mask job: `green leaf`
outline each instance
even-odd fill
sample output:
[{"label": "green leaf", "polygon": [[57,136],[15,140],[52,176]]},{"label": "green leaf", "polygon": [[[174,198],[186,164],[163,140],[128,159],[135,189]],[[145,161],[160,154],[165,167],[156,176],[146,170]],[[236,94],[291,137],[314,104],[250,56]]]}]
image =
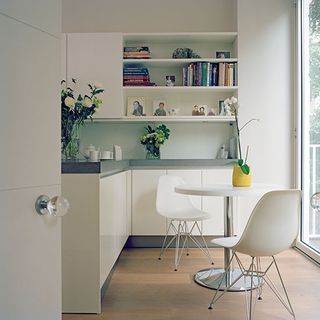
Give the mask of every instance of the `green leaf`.
[{"label": "green leaf", "polygon": [[244,162],[243,159],[239,159],[238,161],[238,165],[241,167],[242,166]]},{"label": "green leaf", "polygon": [[246,164],[242,165],[244,166],[240,166],[241,169],[244,174],[247,175],[250,173],[250,169],[248,165]]},{"label": "green leaf", "polygon": [[104,92],[104,89],[95,89],[94,92],[95,95],[100,93]]}]

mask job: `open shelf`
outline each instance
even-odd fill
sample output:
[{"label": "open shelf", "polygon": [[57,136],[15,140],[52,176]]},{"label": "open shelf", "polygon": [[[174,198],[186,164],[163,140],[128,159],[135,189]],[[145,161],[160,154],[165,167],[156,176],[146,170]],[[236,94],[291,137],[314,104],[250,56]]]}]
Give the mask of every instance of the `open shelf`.
[{"label": "open shelf", "polygon": [[237,32],[199,32],[201,33],[196,32],[192,33],[125,33],[123,36],[125,43],[136,42],[152,44],[153,43],[161,43],[161,42],[165,43],[188,42],[196,43],[199,42],[227,42],[229,43],[234,41],[237,37]]},{"label": "open shelf", "polygon": [[231,117],[225,116],[143,116],[139,117],[127,116],[123,116],[125,117],[98,119],[94,119],[94,122],[110,122],[119,123],[117,122],[125,123],[129,123],[136,122],[134,123],[149,122],[169,122],[173,123],[184,122],[222,122],[231,123],[235,121],[235,119],[232,115]]},{"label": "open shelf", "polygon": [[204,62],[217,63],[223,62],[224,63],[234,63],[238,61],[238,59],[236,58],[223,58],[225,59],[219,58],[211,58],[205,59],[207,58],[191,59],[154,59],[150,58],[152,59],[123,59],[123,63],[124,67],[130,65],[142,65],[145,67],[182,67],[190,63]]},{"label": "open shelf", "polygon": [[158,92],[168,92],[177,93],[188,92],[192,93],[201,92],[233,92],[237,90],[239,88],[236,86],[175,86],[171,87],[167,86],[124,86],[123,89],[128,92],[133,91],[137,91]]}]

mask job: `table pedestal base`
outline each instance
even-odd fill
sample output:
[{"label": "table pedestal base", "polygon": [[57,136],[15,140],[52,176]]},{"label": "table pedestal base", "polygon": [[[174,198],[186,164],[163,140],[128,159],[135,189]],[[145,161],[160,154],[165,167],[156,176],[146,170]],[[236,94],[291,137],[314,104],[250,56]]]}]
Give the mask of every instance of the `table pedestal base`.
[{"label": "table pedestal base", "polygon": [[[200,285],[210,289],[214,289],[217,290],[221,281],[221,278],[225,276],[225,269],[220,269],[209,268],[198,271],[194,276],[194,281]],[[247,276],[246,279],[242,276],[228,291],[235,292],[250,290],[251,286],[251,277]],[[229,271],[227,275],[226,279],[224,279],[221,285],[220,290],[222,291],[241,275],[240,269],[234,269]],[[255,290],[258,286],[258,280],[257,276],[253,276],[253,287]]]}]

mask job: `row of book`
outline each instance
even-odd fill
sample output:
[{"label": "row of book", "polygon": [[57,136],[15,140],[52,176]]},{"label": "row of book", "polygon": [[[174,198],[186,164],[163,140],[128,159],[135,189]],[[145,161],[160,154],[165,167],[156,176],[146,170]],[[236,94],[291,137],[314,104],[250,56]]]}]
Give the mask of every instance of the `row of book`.
[{"label": "row of book", "polygon": [[184,67],[183,68],[182,73],[183,86],[236,86],[237,82],[237,76],[236,63],[221,63],[198,62],[196,63],[191,63]]},{"label": "row of book", "polygon": [[156,84],[150,81],[150,77],[149,73],[148,68],[142,67],[125,67],[123,70],[123,85],[126,86],[155,86]]},{"label": "row of book", "polygon": [[150,52],[149,47],[133,46],[135,47],[124,47],[123,56],[124,59],[149,59],[151,56]]}]

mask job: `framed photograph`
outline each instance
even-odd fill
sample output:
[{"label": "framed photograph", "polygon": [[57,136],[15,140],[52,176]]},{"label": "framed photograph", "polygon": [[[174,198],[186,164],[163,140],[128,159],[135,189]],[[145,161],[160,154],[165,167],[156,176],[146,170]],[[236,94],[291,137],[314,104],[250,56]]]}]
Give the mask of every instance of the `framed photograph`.
[{"label": "framed photograph", "polygon": [[219,100],[219,115],[221,116],[225,115],[224,100]]},{"label": "framed photograph", "polygon": [[198,105],[199,116],[206,116],[208,113],[208,106],[206,105]]},{"label": "framed photograph", "polygon": [[220,59],[227,58],[231,58],[231,52],[229,51],[216,51],[216,58],[222,58]]},{"label": "framed photograph", "polygon": [[166,86],[175,86],[175,76],[166,76]]},{"label": "framed photograph", "polygon": [[168,114],[166,101],[164,100],[154,100],[153,103],[153,116],[167,116]]},{"label": "framed photograph", "polygon": [[145,116],[145,98],[143,97],[128,97],[127,104],[127,116]]}]

